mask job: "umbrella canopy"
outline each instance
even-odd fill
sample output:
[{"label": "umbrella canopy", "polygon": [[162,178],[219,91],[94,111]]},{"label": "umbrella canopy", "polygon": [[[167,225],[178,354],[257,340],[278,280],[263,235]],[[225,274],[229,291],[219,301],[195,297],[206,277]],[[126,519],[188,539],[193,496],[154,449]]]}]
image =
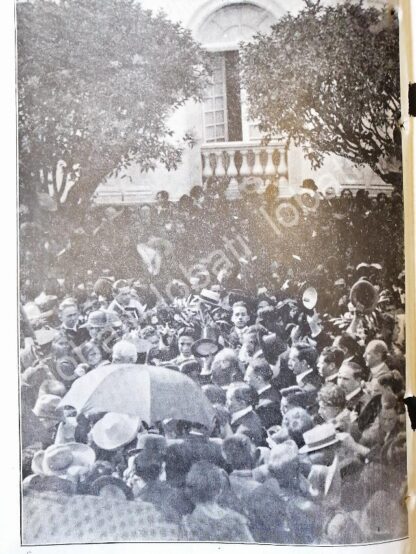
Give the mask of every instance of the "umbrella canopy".
[{"label": "umbrella canopy", "polygon": [[138,416],[144,421],[149,424],[169,418],[199,423],[211,430],[215,413],[213,408],[198,385],[188,377],[179,372],[161,367],[132,364],[110,364],[93,370],[76,380],[61,401],[60,406],[71,405],[80,413],[97,412],[115,412]]}]

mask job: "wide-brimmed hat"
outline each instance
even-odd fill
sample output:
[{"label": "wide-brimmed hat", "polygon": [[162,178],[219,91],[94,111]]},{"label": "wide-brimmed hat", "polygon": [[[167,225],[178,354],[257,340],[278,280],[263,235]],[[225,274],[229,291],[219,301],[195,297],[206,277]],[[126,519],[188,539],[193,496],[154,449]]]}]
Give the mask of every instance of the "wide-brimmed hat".
[{"label": "wide-brimmed hat", "polygon": [[135,416],[124,414],[109,412],[94,425],[91,431],[91,435],[94,442],[98,447],[104,450],[114,450],[131,442],[136,437],[141,425],[141,419]]},{"label": "wide-brimmed hat", "polygon": [[323,449],[336,443],[340,440],[333,425],[329,423],[324,424],[315,426],[314,428],[304,433],[303,437],[305,444],[299,451],[301,453],[307,453]]},{"label": "wide-brimmed hat", "polygon": [[63,414],[62,409],[57,407],[62,399],[60,396],[52,394],[41,394],[38,398],[32,411],[36,416],[40,418],[51,419],[58,421],[60,420]]},{"label": "wide-brimmed hat", "polygon": [[191,347],[191,351],[194,356],[203,358],[212,355],[216,354],[220,348],[216,341],[208,338],[201,338],[193,343]]},{"label": "wide-brimmed hat", "polygon": [[73,442],[60,445],[51,445],[46,450],[37,452],[34,456],[32,462],[32,471],[37,474],[52,476],[63,476],[74,475],[88,471],[93,465],[95,461],[95,453],[93,449],[87,445]]},{"label": "wide-brimmed hat", "polygon": [[57,333],[56,329],[45,328],[41,328],[41,329],[35,331],[35,335],[36,343],[41,347],[48,345],[46,344],[51,344],[58,333]]},{"label": "wide-brimmed hat", "polygon": [[103,311],[98,310],[98,311],[89,312],[87,322],[80,327],[95,327],[102,328],[106,327],[108,323],[107,318],[107,314]]}]

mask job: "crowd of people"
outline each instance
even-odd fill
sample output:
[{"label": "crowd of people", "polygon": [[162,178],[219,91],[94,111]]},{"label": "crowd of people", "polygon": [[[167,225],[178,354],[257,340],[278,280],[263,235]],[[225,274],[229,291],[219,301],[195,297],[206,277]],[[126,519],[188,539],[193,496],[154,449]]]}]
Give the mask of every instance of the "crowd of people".
[{"label": "crowd of people", "polygon": [[[404,503],[406,481],[404,293],[402,201],[398,193],[370,198],[366,192],[321,195],[309,179],[299,194],[283,201],[272,184],[263,195],[247,188],[240,201],[227,201],[220,183],[194,188],[175,205],[166,191],[159,192],[155,205],[90,211],[67,219],[57,212],[22,213],[20,228],[21,277],[20,374],[22,452],[23,532],[27,542],[109,540],[176,540],[289,544],[351,544],[405,537],[407,525]],[[64,399],[77,386],[99,379],[114,364],[137,365],[137,372],[164,369],[184,375],[202,395],[213,416],[210,424],[173,417],[146,421],[127,411],[79,410]],[[163,400],[174,415],[183,400],[180,394],[173,398],[166,392]]]}]

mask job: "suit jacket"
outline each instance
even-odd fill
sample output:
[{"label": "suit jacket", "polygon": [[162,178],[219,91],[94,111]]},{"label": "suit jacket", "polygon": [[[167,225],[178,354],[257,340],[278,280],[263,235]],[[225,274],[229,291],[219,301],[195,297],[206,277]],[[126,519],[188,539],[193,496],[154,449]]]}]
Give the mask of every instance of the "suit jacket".
[{"label": "suit jacket", "polygon": [[90,336],[88,330],[84,327],[80,327],[77,325],[75,329],[70,329],[62,325],[60,325],[59,332],[65,335],[69,342],[73,344],[77,347],[90,340]]},{"label": "suit jacket", "polygon": [[231,423],[231,428],[234,433],[240,433],[245,434],[258,446],[266,445],[265,439],[267,435],[261,421],[260,417],[252,410],[237,419]]}]

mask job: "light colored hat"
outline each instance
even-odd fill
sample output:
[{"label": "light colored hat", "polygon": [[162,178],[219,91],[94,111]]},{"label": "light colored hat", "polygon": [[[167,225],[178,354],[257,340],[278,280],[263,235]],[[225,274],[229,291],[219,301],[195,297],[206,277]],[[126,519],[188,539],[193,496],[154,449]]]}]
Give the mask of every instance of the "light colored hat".
[{"label": "light colored hat", "polygon": [[305,444],[299,451],[301,453],[306,453],[315,451],[320,450],[324,448],[339,442],[339,438],[337,436],[335,428],[332,424],[328,423],[324,423],[326,424],[319,425],[308,431],[303,434],[303,437]]},{"label": "light colored hat", "polygon": [[87,322],[80,327],[92,327],[105,328],[107,325],[107,314],[103,311],[98,311],[89,312]]},{"label": "light colored hat", "polygon": [[36,343],[40,346],[44,346],[53,342],[54,338],[58,335],[56,329],[53,329],[43,328],[35,331]]},{"label": "light colored hat", "polygon": [[200,292],[199,296],[202,301],[206,303],[211,304],[217,305],[220,303],[220,299],[221,297],[219,293],[208,289],[204,289]]},{"label": "light colored hat", "polygon": [[38,417],[41,418],[53,419],[59,421],[62,414],[62,410],[58,409],[58,405],[61,401],[61,397],[57,395],[51,394],[41,394],[38,398],[32,412]]},{"label": "light colored hat", "polygon": [[98,447],[104,450],[114,450],[131,442],[137,435],[141,425],[141,420],[136,416],[111,412],[108,413],[94,425],[91,431],[91,435],[94,442]]},{"label": "light colored hat", "polygon": [[73,442],[60,445],[51,445],[46,450],[37,452],[34,456],[32,462],[32,471],[36,474],[51,476],[73,476],[88,471],[93,465],[95,461],[95,453],[93,449],[87,445]]}]

